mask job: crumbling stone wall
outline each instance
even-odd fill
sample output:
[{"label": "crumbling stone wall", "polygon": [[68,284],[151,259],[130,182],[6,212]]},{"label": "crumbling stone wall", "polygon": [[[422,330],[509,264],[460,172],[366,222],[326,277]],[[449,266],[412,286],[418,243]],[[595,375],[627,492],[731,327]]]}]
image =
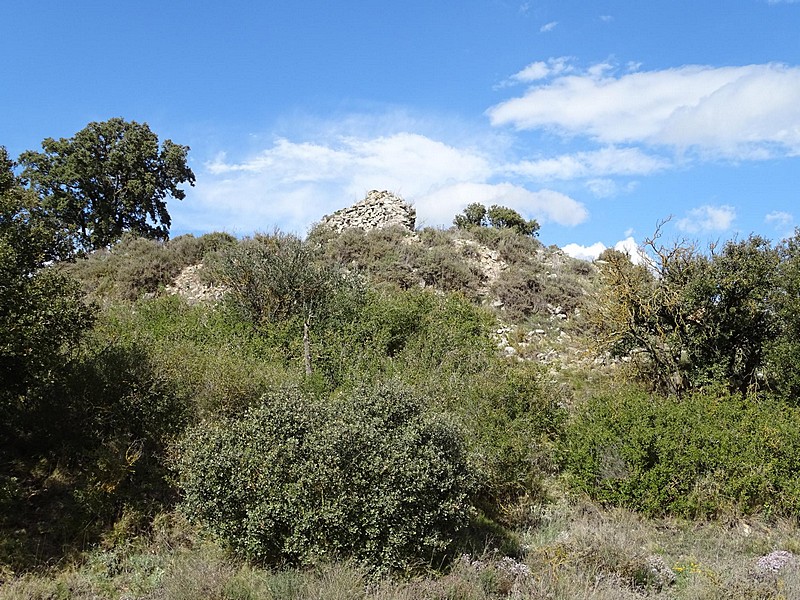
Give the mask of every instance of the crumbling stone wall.
[{"label": "crumbling stone wall", "polygon": [[392,226],[401,226],[412,231],[415,229],[416,213],[414,207],[407,203],[400,197],[387,191],[372,190],[366,195],[365,199],[347,208],[342,209],[330,215],[323,217],[320,223],[329,227],[337,232],[350,228],[368,230]]}]

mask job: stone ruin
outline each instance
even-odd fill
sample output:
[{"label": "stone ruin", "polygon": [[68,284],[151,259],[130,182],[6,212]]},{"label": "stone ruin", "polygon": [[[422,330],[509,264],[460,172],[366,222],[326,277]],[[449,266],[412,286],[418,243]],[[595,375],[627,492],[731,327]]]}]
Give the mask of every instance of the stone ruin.
[{"label": "stone ruin", "polygon": [[365,199],[349,207],[323,217],[320,223],[339,233],[345,229],[354,228],[365,230],[369,230],[393,226],[401,226],[411,231],[415,230],[416,216],[416,209],[398,196],[387,191],[372,190],[366,195]]}]

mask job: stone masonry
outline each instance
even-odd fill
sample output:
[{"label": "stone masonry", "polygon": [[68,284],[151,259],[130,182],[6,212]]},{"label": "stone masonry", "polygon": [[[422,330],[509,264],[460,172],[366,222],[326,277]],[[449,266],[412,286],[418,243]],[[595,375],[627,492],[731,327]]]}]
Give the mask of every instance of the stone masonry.
[{"label": "stone masonry", "polygon": [[372,190],[366,195],[365,199],[347,208],[342,209],[322,218],[320,224],[325,225],[337,232],[350,228],[368,230],[392,226],[401,226],[413,231],[415,227],[416,217],[416,212],[413,206],[405,202],[402,198],[387,191]]}]

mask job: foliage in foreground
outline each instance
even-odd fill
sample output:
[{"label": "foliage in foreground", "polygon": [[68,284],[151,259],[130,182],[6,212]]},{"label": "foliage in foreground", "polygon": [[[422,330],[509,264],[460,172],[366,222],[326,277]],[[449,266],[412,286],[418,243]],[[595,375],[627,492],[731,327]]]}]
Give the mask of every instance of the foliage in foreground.
[{"label": "foliage in foreground", "polygon": [[800,565],[788,565],[778,572],[758,571],[759,557],[777,548],[799,553],[797,524],[787,521],[736,520],[723,523],[691,523],[672,519],[644,520],[623,509],[603,510],[587,503],[571,507],[560,504],[541,508],[539,521],[521,534],[526,550],[525,555],[514,559],[489,549],[476,554],[459,556],[444,573],[428,574],[408,579],[380,577],[351,562],[324,562],[305,569],[266,569],[231,558],[222,548],[170,514],[157,518],[150,533],[127,537],[122,527],[116,544],[93,550],[81,564],[69,565],[44,573],[13,576],[0,570],[0,600],[85,600],[108,599],[177,600],[213,599],[224,600],[500,600],[510,598],[544,598],[556,600],[689,599],[730,600],[796,599],[800,584]]},{"label": "foliage in foreground", "polygon": [[446,418],[425,413],[419,402],[396,388],[384,387],[318,401],[290,391],[265,397],[261,406],[251,408],[242,417],[201,424],[190,431],[181,444],[178,471],[185,512],[202,521],[240,555],[261,562],[303,564],[326,558],[352,558],[382,568],[401,569],[433,561],[449,551],[455,538],[468,523],[473,479],[467,464],[466,447],[457,428]]},{"label": "foliage in foreground", "polygon": [[638,510],[650,515],[671,514],[695,518],[714,517],[732,511],[793,515],[800,509],[800,409],[769,399],[749,399],[712,392],[691,394],[682,398],[653,396],[639,391],[625,391],[592,399],[579,409],[568,429],[566,467],[576,487],[599,501]]}]

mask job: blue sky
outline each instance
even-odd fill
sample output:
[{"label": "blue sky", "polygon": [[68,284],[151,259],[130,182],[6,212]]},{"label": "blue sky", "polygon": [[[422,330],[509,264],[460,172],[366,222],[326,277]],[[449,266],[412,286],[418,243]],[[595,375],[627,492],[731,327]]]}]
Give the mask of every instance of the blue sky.
[{"label": "blue sky", "polygon": [[641,241],[666,217],[665,235],[707,241],[758,233],[775,240],[791,234],[800,217],[800,2],[765,0],[611,0],[407,2],[278,0],[263,2],[46,1],[6,2],[0,46],[5,65],[0,80],[0,142],[14,156],[50,137],[69,137],[88,123],[117,116],[148,123],[158,136],[191,146],[190,161],[198,180],[183,202],[171,201],[172,235],[222,230],[241,235],[278,228],[303,234],[315,220],[362,198],[369,189],[390,189],[416,205],[419,225],[447,226],[468,202],[507,205],[542,223],[541,241],[565,247],[573,254],[592,257],[604,247]]}]

